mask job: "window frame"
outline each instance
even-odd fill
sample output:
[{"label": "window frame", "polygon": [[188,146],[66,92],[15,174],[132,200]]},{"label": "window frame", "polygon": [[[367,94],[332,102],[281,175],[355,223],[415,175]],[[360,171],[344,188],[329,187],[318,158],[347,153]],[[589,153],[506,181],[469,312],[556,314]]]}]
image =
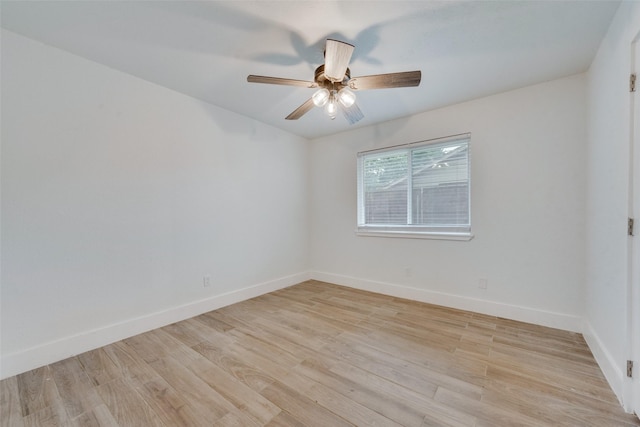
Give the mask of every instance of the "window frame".
[{"label": "window frame", "polygon": [[[465,133],[445,137],[419,141],[405,144],[364,151],[357,153],[357,226],[355,231],[357,236],[393,237],[434,239],[467,241],[473,238],[471,231],[471,133]],[[457,226],[422,225],[402,224],[365,224],[364,185],[364,159],[372,154],[387,153],[402,151],[408,152],[410,161],[412,150],[426,146],[451,143],[452,145],[457,141],[463,141],[467,146],[467,175],[469,220],[467,225]],[[407,207],[409,213],[412,208],[412,184],[413,174],[410,172],[407,178],[408,194]],[[411,162],[408,168],[411,172]]]}]

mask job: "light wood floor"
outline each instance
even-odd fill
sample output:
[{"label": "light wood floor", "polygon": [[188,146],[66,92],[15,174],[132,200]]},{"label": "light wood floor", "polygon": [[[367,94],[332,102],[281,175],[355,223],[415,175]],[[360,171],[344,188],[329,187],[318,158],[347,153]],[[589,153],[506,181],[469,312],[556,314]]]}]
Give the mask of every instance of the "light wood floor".
[{"label": "light wood floor", "polygon": [[596,364],[581,335],[577,334],[310,281],[112,344],[2,381],[0,414],[1,426],[272,426],[522,426],[640,426],[638,418],[624,413]]}]

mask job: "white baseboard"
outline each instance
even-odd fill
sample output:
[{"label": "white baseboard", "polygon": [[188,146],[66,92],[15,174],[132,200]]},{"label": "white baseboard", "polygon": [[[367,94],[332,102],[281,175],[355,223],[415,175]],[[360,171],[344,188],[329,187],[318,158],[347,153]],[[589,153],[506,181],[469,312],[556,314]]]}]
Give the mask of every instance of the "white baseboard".
[{"label": "white baseboard", "polygon": [[20,351],[3,355],[0,361],[0,379],[2,379],[62,360],[69,357],[160,327],[196,316],[200,314],[294,285],[310,279],[309,272],[304,272],[258,284],[234,291],[189,303],[103,327],[60,339]]},{"label": "white baseboard", "polygon": [[[582,332],[583,326],[581,317],[506,304],[456,295],[323,272],[303,272],[179,306],[164,310],[85,332],[16,352],[3,355],[0,361],[0,380],[39,367],[163,326],[196,316],[200,314],[313,279],[373,292],[506,318],[576,332]],[[587,341],[596,356],[598,347],[605,356],[596,357],[617,395],[621,387],[615,387],[613,381],[622,382],[616,378],[622,375],[609,360],[608,354],[594,337],[595,345]],[[608,373],[606,369],[607,364],[612,367]]]},{"label": "white baseboard", "polygon": [[451,294],[329,273],[313,271],[295,274],[258,284],[234,291],[189,303],[60,339],[20,351],[3,355],[0,360],[0,380],[18,374],[154,329],[271,292],[278,290],[312,279],[377,293],[495,316],[576,332],[581,332],[612,389],[624,406],[625,376],[590,324],[578,316],[501,303]]},{"label": "white baseboard", "polygon": [[624,399],[625,393],[625,383],[626,379],[624,374],[616,362],[599,337],[595,330],[589,322],[585,319],[583,327],[583,335],[595,359],[616,396],[627,412],[631,412],[631,408],[627,408],[624,403],[629,399]]},{"label": "white baseboard", "polygon": [[454,308],[545,326],[575,332],[582,332],[582,318],[578,316],[541,310],[528,307],[512,305],[440,292],[357,278],[353,277],[321,272],[310,272],[311,279],[332,283],[372,292]]}]

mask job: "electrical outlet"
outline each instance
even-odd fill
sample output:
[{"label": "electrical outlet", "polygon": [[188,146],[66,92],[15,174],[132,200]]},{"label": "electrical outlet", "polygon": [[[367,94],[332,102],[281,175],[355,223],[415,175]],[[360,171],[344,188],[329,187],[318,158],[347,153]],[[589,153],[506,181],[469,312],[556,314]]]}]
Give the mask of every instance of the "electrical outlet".
[{"label": "electrical outlet", "polygon": [[478,280],[478,288],[481,289],[486,290],[488,285],[488,281],[486,278],[482,278]]},{"label": "electrical outlet", "polygon": [[211,277],[210,275],[206,275],[204,276],[203,277],[203,287],[210,287],[211,285]]},{"label": "electrical outlet", "polygon": [[412,269],[410,267],[406,267],[405,270],[405,277],[409,278],[412,277]]}]

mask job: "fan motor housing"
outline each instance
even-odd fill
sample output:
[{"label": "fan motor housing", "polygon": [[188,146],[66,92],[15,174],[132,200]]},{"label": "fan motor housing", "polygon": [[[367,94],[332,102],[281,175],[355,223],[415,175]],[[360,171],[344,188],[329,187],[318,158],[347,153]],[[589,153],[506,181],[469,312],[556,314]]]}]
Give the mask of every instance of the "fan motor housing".
[{"label": "fan motor housing", "polygon": [[333,82],[327,78],[324,72],[324,64],[315,69],[315,75],[314,80],[318,85],[319,87],[329,89],[329,90],[342,88],[347,86],[347,82],[349,81],[350,77],[350,69],[347,67],[344,78],[342,82]]}]

